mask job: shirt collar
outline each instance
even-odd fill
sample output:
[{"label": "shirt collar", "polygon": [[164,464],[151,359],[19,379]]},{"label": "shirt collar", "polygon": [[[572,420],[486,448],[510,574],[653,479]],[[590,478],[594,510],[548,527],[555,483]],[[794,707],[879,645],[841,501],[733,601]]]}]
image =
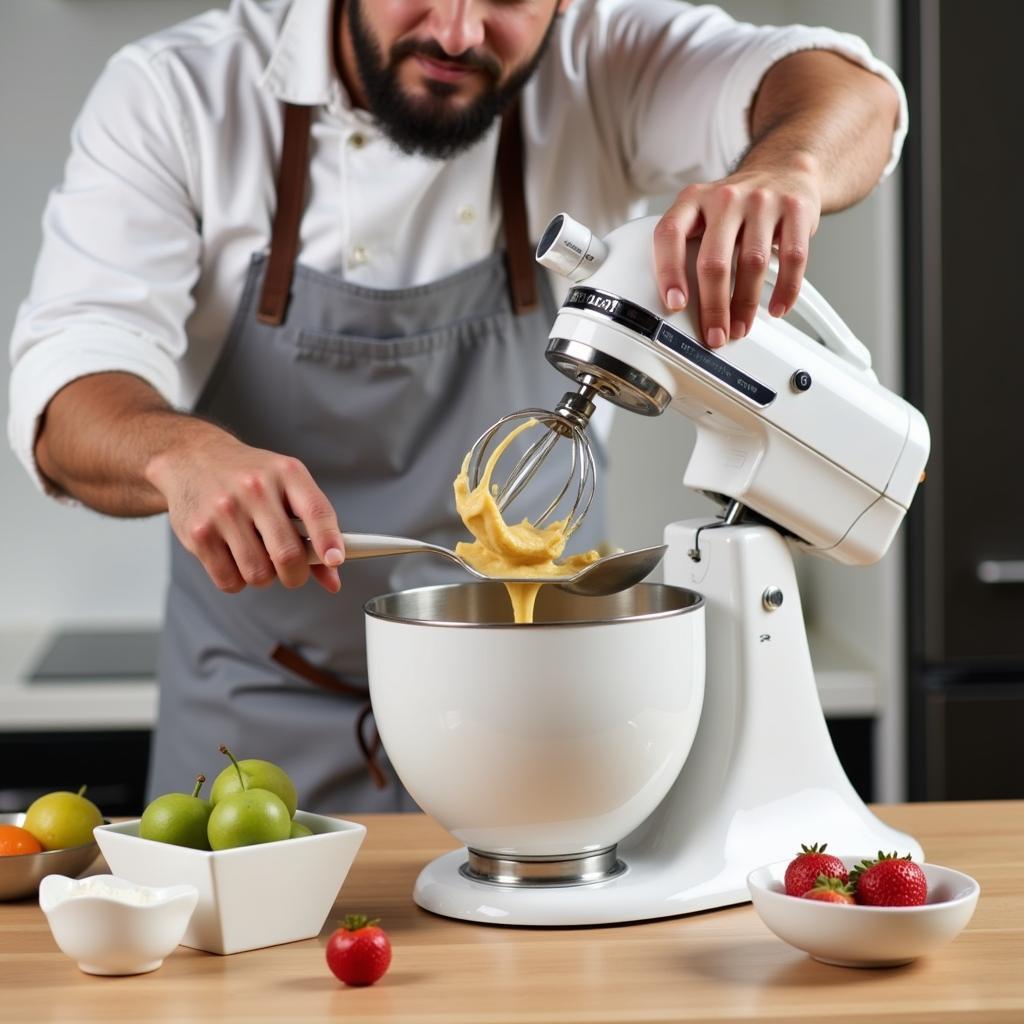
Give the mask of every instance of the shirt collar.
[{"label": "shirt collar", "polygon": [[259,83],[279,100],[300,105],[335,105],[340,101],[347,105],[347,98],[334,70],[332,56],[333,0],[293,0],[282,26],[279,37]]}]

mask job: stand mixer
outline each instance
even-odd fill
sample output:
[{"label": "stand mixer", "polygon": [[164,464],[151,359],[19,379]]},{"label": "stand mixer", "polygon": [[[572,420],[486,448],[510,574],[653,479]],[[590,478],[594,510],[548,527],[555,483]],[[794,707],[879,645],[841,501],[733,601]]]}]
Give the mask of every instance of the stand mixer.
[{"label": "stand mixer", "polygon": [[[813,338],[760,310],[748,337],[715,354],[701,345],[697,307],[663,318],[652,266],[653,216],[627,223],[601,240],[563,213],[550,222],[538,248],[538,261],[573,282],[550,332],[547,359],[576,383],[544,422],[549,432],[520,459],[502,493],[505,502],[518,493],[561,434],[578,444],[598,398],[651,417],[670,407],[696,422],[696,442],[683,483],[722,502],[721,516],[673,523],[665,528],[664,591],[693,594],[702,619],[681,617],[694,650],[707,643],[702,702],[693,709],[695,736],[687,737],[653,808],[616,846],[549,857],[496,840],[484,849],[453,850],[424,867],[413,893],[418,905],[442,915],[485,923],[561,926],[636,921],[684,914],[747,901],[746,875],[756,866],[791,857],[802,842],[826,840],[837,854],[868,855],[881,848],[924,857],[916,840],[885,825],[868,810],[845,775],[829,737],[815,684],[791,552],[802,551],[849,565],[873,564],[888,550],[922,476],[929,449],[928,427],[916,409],[877,383],[868,351],[806,281],[795,311],[819,337]],[[380,663],[387,653],[380,623],[366,606],[371,690],[384,745],[417,800],[415,771],[406,779],[393,712],[387,709],[380,677],[399,670]],[[639,671],[658,673],[657,663]]]}]

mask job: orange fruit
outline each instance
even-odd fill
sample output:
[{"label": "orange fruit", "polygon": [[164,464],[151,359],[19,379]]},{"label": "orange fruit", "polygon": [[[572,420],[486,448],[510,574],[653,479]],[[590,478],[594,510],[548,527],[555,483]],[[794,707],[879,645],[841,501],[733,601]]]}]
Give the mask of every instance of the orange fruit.
[{"label": "orange fruit", "polygon": [[18,826],[3,823],[0,827],[0,856],[5,856],[38,853],[42,852],[42,847],[38,840],[28,831]]}]

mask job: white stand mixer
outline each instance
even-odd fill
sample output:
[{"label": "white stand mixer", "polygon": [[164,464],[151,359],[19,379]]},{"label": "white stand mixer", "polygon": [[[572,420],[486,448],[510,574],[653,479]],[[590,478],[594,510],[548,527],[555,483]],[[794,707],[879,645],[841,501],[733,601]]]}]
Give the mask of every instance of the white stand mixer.
[{"label": "white stand mixer", "polygon": [[567,926],[655,919],[747,901],[746,875],[756,866],[794,856],[801,842],[826,841],[836,853],[869,855],[882,848],[924,857],[916,840],[885,825],[868,810],[845,775],[829,737],[817,692],[790,549],[794,547],[848,564],[870,564],[885,554],[919,483],[928,452],[928,429],[919,412],[877,383],[867,351],[806,282],[796,310],[821,338],[813,339],[760,311],[749,337],[713,354],[699,344],[697,308],[663,319],[651,265],[653,217],[631,222],[601,240],[563,214],[552,221],[538,249],[538,260],[575,281],[551,330],[548,360],[581,385],[562,402],[577,413],[597,395],[641,414],[657,415],[670,404],[697,422],[697,441],[684,478],[685,485],[728,500],[724,518],[673,523],[665,529],[664,582],[699,592],[705,597],[707,658],[704,701],[697,734],[682,770],[656,810],[618,846],[616,868],[553,886],[513,872],[486,882],[466,875],[467,850],[455,850],[426,866],[416,884],[414,898],[421,907],[446,916],[493,924]]}]

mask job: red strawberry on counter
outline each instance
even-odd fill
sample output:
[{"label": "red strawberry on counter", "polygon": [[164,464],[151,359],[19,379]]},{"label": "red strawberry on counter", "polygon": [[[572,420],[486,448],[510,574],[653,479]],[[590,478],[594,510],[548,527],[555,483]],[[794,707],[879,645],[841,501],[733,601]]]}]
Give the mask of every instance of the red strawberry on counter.
[{"label": "red strawberry on counter", "polygon": [[840,858],[824,853],[828,844],[813,844],[809,846],[802,844],[801,851],[787,867],[784,878],[787,895],[800,897],[813,888],[819,875],[836,878],[845,883],[848,879],[848,871]]},{"label": "red strawberry on counter", "polygon": [[368,920],[364,915],[347,915],[343,927],[336,930],[328,940],[325,952],[327,963],[331,971],[345,984],[351,986],[365,986],[374,984],[388,970],[392,955],[390,940],[384,931],[378,926],[378,919]]},{"label": "red strawberry on counter", "polygon": [[824,902],[854,905],[855,901],[853,891],[849,885],[834,877],[819,875],[813,888],[803,894],[802,898],[816,900]]},{"label": "red strawberry on counter", "polygon": [[850,872],[850,883],[855,891],[856,902],[861,905],[890,907],[917,906],[925,903],[927,894],[927,883],[922,868],[912,861],[910,854],[901,857],[896,853],[885,853],[879,851],[877,860],[864,860]]}]

